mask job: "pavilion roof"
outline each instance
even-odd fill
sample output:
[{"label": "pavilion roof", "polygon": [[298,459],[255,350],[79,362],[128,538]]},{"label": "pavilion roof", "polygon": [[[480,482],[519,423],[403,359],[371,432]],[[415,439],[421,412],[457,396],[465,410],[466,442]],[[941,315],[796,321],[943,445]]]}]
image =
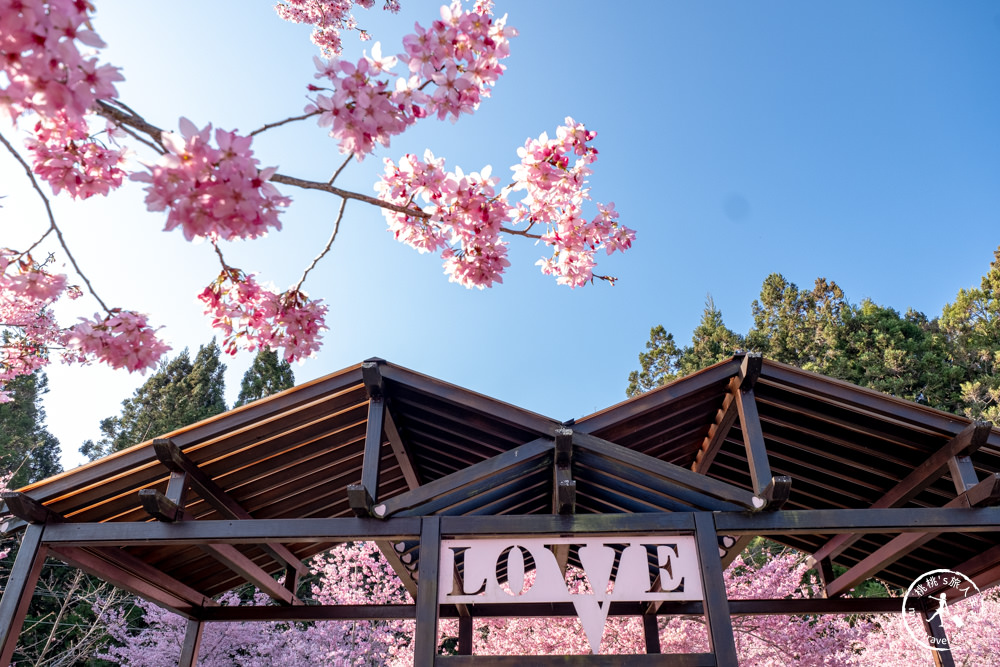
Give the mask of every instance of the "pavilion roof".
[{"label": "pavilion roof", "polygon": [[[567,424],[380,360],[371,360],[176,431],[129,449],[20,489],[64,522],[153,522],[138,493],[150,489],[165,493],[178,463],[169,461],[168,449],[208,481],[189,490],[185,509],[190,520],[354,517],[364,500],[349,499],[348,485],[367,485],[373,516],[548,514],[559,511],[592,514],[704,510],[716,511],[777,509],[864,509],[872,507],[960,507],[994,503],[1000,466],[1000,431],[963,418],[757,357],[739,355],[657,389]],[[771,537],[804,552],[824,554],[856,575],[869,573],[902,587],[921,573],[938,568],[959,569],[985,587],[1000,582],[1000,526],[997,531],[919,535],[905,539],[882,533],[836,538],[828,534],[790,534]],[[82,551],[142,578],[147,565],[209,598],[245,582],[247,577],[195,545],[152,545]],[[415,590],[416,544],[398,543],[383,548],[408,588]],[[264,545],[237,547],[261,571],[275,575],[286,565]],[[334,542],[283,545],[299,560],[332,548]],[[761,453],[752,443],[761,441],[776,487],[763,489]],[[366,433],[378,452],[377,476],[365,465]],[[575,493],[560,492],[559,480],[575,483]],[[381,428],[368,423],[369,414],[384,414]],[[786,501],[782,491],[781,476],[792,480]],[[959,492],[985,479],[975,491]]]}]

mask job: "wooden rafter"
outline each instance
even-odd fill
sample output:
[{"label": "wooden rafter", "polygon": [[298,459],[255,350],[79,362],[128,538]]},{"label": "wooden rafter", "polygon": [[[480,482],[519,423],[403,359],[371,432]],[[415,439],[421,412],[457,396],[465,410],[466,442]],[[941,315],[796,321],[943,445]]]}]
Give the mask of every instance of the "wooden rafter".
[{"label": "wooden rafter", "polygon": [[[185,473],[187,477],[187,482],[204,501],[226,518],[240,520],[253,519],[251,515],[196,464],[184,454],[171,439],[154,439],[153,444],[158,460],[172,472]],[[282,544],[263,544],[259,547],[282,565],[290,566],[300,573],[308,572],[307,566]]]},{"label": "wooden rafter", "polygon": [[[906,533],[897,536],[858,563],[827,586],[827,594],[832,597],[843,593],[881,570],[888,564],[896,560],[933,539],[941,532],[951,531],[937,531],[921,533]],[[1000,503],[1000,473],[994,473],[946,504],[944,508],[963,508],[995,506]]]},{"label": "wooden rafter", "polygon": [[[992,428],[990,422],[974,422],[964,428],[871,505],[872,508],[890,508],[904,505],[937,480],[946,470],[954,457],[967,457],[985,445]],[[860,539],[862,535],[839,534],[833,537],[815,552],[812,558],[814,562],[827,558],[834,559],[846,549]]]},{"label": "wooden rafter", "polygon": [[739,384],[734,393],[736,406],[740,421],[740,428],[746,450],[750,476],[754,492],[754,509],[773,511],[778,509],[788,500],[792,479],[781,476],[772,476],[754,393],[754,386],[761,374],[763,360],[759,354],[747,354],[743,359],[738,376]]},{"label": "wooden rafter", "polygon": [[697,453],[696,458],[691,467],[693,471],[702,474],[706,474],[717,456],[727,435],[738,416],[735,393],[738,389],[738,382],[735,377],[730,383],[729,389],[724,397],[722,407],[718,410],[708,433],[705,437]]},{"label": "wooden rafter", "polygon": [[[406,510],[421,508],[423,513],[433,513],[433,508],[429,508],[428,504],[436,501],[441,504],[441,498],[450,498],[451,494],[458,493],[465,497],[470,497],[499,484],[505,475],[512,474],[517,475],[524,474],[524,464],[534,461],[537,466],[546,465],[542,457],[554,450],[554,442],[548,438],[540,438],[526,444],[488,459],[404,493],[380,502],[372,509],[375,517],[384,518],[399,515]],[[446,499],[443,503],[446,507],[452,502]]]},{"label": "wooden rafter", "polygon": [[696,499],[698,509],[722,510],[739,508],[754,509],[753,495],[745,490],[722,481],[699,474],[688,469],[635,451],[589,434],[573,431],[573,442],[579,449],[599,455],[608,459],[610,465],[620,464],[630,469],[628,475],[635,479],[653,476],[660,479],[659,485],[665,488],[673,486],[680,492],[686,491],[686,497]]}]

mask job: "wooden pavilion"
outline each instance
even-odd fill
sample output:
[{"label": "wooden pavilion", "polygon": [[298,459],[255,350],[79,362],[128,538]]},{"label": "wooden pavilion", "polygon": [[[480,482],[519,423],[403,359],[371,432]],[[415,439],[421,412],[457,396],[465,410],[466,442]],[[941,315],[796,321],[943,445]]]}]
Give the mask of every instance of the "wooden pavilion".
[{"label": "wooden pavilion", "polygon": [[[515,665],[524,658],[472,656],[473,616],[574,616],[573,603],[446,604],[438,596],[442,538],[693,535],[702,584],[701,600],[611,601],[609,614],[640,616],[646,630],[646,655],[550,657],[553,665],[736,665],[732,615],[899,612],[900,600],[844,597],[851,588],[872,576],[903,588],[922,573],[939,568],[961,571],[984,590],[1000,582],[1000,435],[993,427],[750,355],[739,355],[683,379],[573,422],[561,422],[375,359],[166,435],[6,495],[6,532],[23,531],[21,546],[0,605],[0,665],[9,664],[45,556],[53,556],[189,619],[180,664],[194,665],[204,623],[238,620],[416,619],[415,664]],[[408,605],[306,605],[294,593],[304,560],[346,541],[374,540],[416,602]],[[758,534],[813,555],[827,593],[821,599],[727,600],[722,569]],[[711,653],[659,656],[658,615],[705,615]],[[275,600],[268,606],[220,607],[212,598],[248,581]],[[436,656],[437,619],[459,618],[459,656]],[[581,566],[580,551],[567,542],[553,548],[559,567]],[[928,651],[928,663],[950,664],[950,653]],[[923,614],[929,634],[940,636],[944,629]],[[847,569],[836,577],[832,563]]]}]

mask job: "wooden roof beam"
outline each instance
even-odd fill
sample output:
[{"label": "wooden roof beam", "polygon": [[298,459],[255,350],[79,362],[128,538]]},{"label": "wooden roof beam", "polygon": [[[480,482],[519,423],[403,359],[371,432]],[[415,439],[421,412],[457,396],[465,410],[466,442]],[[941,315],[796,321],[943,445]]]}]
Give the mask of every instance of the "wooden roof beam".
[{"label": "wooden roof beam", "polygon": [[[173,473],[186,473],[186,483],[197,492],[200,497],[215,510],[228,519],[243,520],[254,518],[195,463],[183,453],[171,439],[154,439],[153,444],[157,459]],[[308,567],[285,546],[277,543],[260,545],[260,547],[280,564],[290,566],[301,574],[308,572]]]},{"label": "wooden roof beam", "polygon": [[686,468],[641,453],[586,433],[573,430],[573,443],[579,448],[593,453],[610,460],[612,464],[620,464],[636,471],[636,475],[647,473],[661,478],[671,485],[676,485],[702,496],[709,504],[698,509],[724,509],[711,507],[712,501],[719,501],[745,509],[760,509],[763,503],[759,501],[755,504],[753,495],[746,490],[722,481],[696,473]]},{"label": "wooden roof beam", "polygon": [[62,520],[61,516],[49,509],[36,500],[24,493],[15,491],[5,491],[0,493],[0,497],[6,505],[9,512],[18,518],[30,524],[43,524]]},{"label": "wooden roof beam", "polygon": [[[937,480],[951,464],[955,457],[967,457],[985,445],[992,429],[992,423],[983,421],[978,421],[970,424],[949,440],[938,450],[870,506],[874,508],[890,508],[904,505]],[[812,555],[811,562],[815,563],[825,558],[833,559],[864,536],[860,534],[841,534],[833,537]],[[964,484],[969,481],[967,474],[960,476]],[[956,490],[961,493],[967,489]]]},{"label": "wooden roof beam", "polygon": [[[70,564],[177,613],[190,617],[189,607],[201,607],[215,605],[215,601],[127,552],[116,547],[96,547],[87,552],[81,548],[65,546],[51,549],[52,553]],[[26,494],[19,492],[2,492],[2,498],[14,515],[31,524],[54,524],[64,522],[64,517],[46,507]]]},{"label": "wooden roof beam", "polygon": [[[827,586],[827,595],[833,597],[841,594],[880,571],[888,564],[909,553],[938,536],[938,532],[908,533],[898,535],[873,553],[862,560]],[[1000,505],[1000,473],[994,473],[946,504],[945,508],[991,507]]]},{"label": "wooden roof beam", "polygon": [[[413,463],[395,424],[380,367],[385,361],[378,358],[371,358],[362,363],[362,375],[369,398],[369,418],[365,444],[362,483],[348,486],[349,503],[358,517],[371,517],[371,508],[377,499],[377,487],[379,458],[375,459],[372,465],[370,452],[375,448],[375,455],[380,457],[383,433],[388,440],[410,492],[420,486]],[[417,586],[412,574],[390,541],[378,540],[375,544],[414,600],[417,596]],[[375,430],[372,421],[373,417],[381,422],[377,436],[378,444],[370,446]],[[379,409],[374,403],[381,403],[381,417],[372,414]]]},{"label": "wooden roof beam", "polygon": [[526,462],[545,455],[554,449],[554,442],[549,438],[539,438],[530,442],[423,485],[415,489],[398,495],[381,502],[373,508],[374,517],[383,519],[426,504],[459,491],[467,498],[489,489],[497,484],[496,476],[521,466]]},{"label": "wooden roof beam", "polygon": [[747,354],[744,358],[738,375],[739,385],[735,392],[735,401],[740,421],[752,485],[754,490],[753,509],[772,511],[779,509],[788,499],[791,485],[791,478],[782,476],[776,477],[772,475],[754,394],[754,386],[761,373],[763,358],[758,354]]}]

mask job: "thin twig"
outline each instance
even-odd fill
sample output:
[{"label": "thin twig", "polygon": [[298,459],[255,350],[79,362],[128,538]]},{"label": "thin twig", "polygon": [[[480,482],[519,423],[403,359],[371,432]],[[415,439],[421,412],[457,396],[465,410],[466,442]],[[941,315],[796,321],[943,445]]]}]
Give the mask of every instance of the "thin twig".
[{"label": "thin twig", "polygon": [[305,189],[321,190],[348,199],[353,199],[386,209],[423,219],[429,219],[431,215],[419,209],[405,207],[394,204],[366,195],[342,189],[327,183],[321,183],[275,173],[271,178],[271,182],[279,183]]},{"label": "thin twig", "polygon": [[293,122],[304,120],[321,113],[322,113],[319,109],[294,117],[290,117],[280,121],[266,124],[260,128],[251,132],[248,136],[254,136],[268,130]]},{"label": "thin twig", "polygon": [[534,239],[539,240],[543,238],[541,235],[529,233],[527,229],[525,230],[516,230],[501,226],[500,231],[513,235],[517,236],[521,236]]},{"label": "thin twig", "polygon": [[307,275],[330,250],[338,234],[340,224],[343,218],[347,202],[347,198],[342,198],[342,200],[334,226],[332,233],[325,247],[312,261],[310,265],[306,268],[298,282],[291,292],[298,292],[306,279]]},{"label": "thin twig", "polygon": [[51,225],[35,242],[24,251],[21,255],[30,255],[31,251],[41,244],[48,235],[52,233],[53,229]]},{"label": "thin twig", "polygon": [[344,162],[336,171],[328,182],[328,185],[332,185],[346,166],[350,163],[351,159],[354,157],[354,153],[350,153],[347,157]]},{"label": "thin twig", "polygon": [[111,313],[110,309],[97,294],[89,280],[80,268],[70,250],[56,222],[48,199],[35,178],[29,165],[1,133],[0,140],[15,159],[22,165],[29,180],[43,202],[50,222],[50,231],[54,231],[63,249],[76,272],[84,282],[89,292],[106,312]]},{"label": "thin twig", "polygon": [[219,259],[223,269],[223,271],[231,271],[232,267],[227,264],[219,247],[217,241],[213,240],[211,242],[214,249]]}]

